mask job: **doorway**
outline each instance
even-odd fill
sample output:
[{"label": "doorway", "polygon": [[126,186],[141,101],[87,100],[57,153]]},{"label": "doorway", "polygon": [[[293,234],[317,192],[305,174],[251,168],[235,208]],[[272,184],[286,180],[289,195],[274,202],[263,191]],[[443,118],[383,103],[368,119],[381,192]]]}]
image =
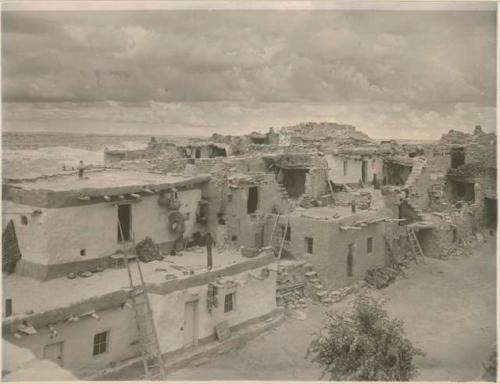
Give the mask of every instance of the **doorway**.
[{"label": "doorway", "polygon": [[361,169],[362,177],[362,181],[363,183],[367,183],[368,176],[367,178],[368,162],[366,161],[362,161]]},{"label": "doorway", "polygon": [[56,363],[60,366],[63,367],[63,342],[60,342],[51,344],[45,346],[43,352],[43,358],[52,361]]},{"label": "doorway", "polygon": [[184,324],[183,328],[184,336],[184,347],[195,346],[198,344],[198,301],[190,301],[185,303],[184,308]]},{"label": "doorway", "polygon": [[[131,204],[118,205],[118,223],[119,221],[117,232],[118,242],[126,241],[124,242],[130,241],[131,225]],[[122,237],[122,232],[123,234],[123,240]],[[120,229],[121,226],[121,231]]]},{"label": "doorway", "polygon": [[354,247],[354,243],[350,243],[348,246],[347,265],[347,275],[348,277],[352,277],[353,275]]},{"label": "doorway", "polygon": [[490,228],[492,229],[496,229],[497,227],[497,199],[485,198],[484,201],[484,208],[486,225]]},{"label": "doorway", "polygon": [[247,213],[249,214],[253,213],[257,210],[258,202],[258,187],[250,187],[248,191],[247,209]]}]

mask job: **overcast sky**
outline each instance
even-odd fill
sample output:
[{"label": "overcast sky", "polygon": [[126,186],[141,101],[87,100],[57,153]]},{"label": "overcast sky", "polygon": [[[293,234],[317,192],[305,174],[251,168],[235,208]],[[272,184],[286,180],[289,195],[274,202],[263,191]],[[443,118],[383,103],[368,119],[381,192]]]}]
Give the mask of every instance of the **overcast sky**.
[{"label": "overcast sky", "polygon": [[496,76],[496,16],[494,12],[480,11],[220,11],[3,12],[2,20],[4,129],[44,130],[69,130],[110,133],[171,133],[176,130],[191,134],[238,133],[307,121],[334,121],[354,125],[374,137],[410,137],[435,138],[450,129],[472,130],[475,124],[481,124],[488,130],[495,130]]}]

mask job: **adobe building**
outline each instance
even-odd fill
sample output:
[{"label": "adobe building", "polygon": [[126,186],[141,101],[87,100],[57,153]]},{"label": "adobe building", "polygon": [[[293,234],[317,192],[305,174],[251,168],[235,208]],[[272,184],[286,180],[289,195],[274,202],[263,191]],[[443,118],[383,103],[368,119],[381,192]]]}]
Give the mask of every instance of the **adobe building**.
[{"label": "adobe building", "polygon": [[[73,279],[61,277],[42,282],[15,274],[7,276],[4,280],[4,296],[12,300],[13,313],[3,319],[3,337],[12,344],[32,351],[37,358],[52,360],[81,378],[98,377],[106,371],[119,368],[137,360],[140,355],[138,329],[128,287],[127,271],[121,267],[106,269],[87,277],[77,277]],[[214,251],[212,268],[208,270],[204,251],[187,249],[179,256],[166,256],[161,260],[141,264],[157,332],[160,349],[166,363],[175,358],[178,351],[195,350],[199,346],[217,341],[216,329],[222,322],[231,334],[277,315],[275,294],[276,290],[275,254],[263,252],[250,259],[244,257],[237,251]],[[137,269],[133,261],[131,268],[134,280],[138,281]]]},{"label": "adobe building", "polygon": [[87,171],[81,179],[75,173],[25,180],[10,180],[4,187],[4,250],[8,250],[4,262],[4,295],[6,312],[2,322],[4,339],[17,346],[29,349],[38,358],[51,360],[64,367],[80,378],[88,378],[136,361],[140,355],[139,333],[129,280],[125,265],[129,263],[132,279],[139,283],[139,246],[144,238],[150,240],[155,257],[140,263],[147,296],[150,303],[160,351],[167,363],[177,356],[176,351],[188,351],[217,340],[217,327],[223,326],[231,334],[268,319],[276,314],[276,269],[274,252],[262,249],[246,258],[239,250],[222,247],[214,248],[210,262],[204,249],[197,246],[213,228],[208,218],[207,188],[211,178],[207,175],[187,177],[122,170]]},{"label": "adobe building", "polygon": [[[80,270],[86,270],[106,265],[109,261],[124,245],[129,248],[133,247],[134,241],[138,242],[148,236],[163,249],[170,249],[199,232],[206,233],[206,224],[200,222],[196,214],[202,201],[203,189],[210,177],[202,175],[187,178],[183,177],[122,170],[102,170],[85,173],[85,178],[79,178],[74,174],[58,175],[27,180],[11,181],[4,185],[3,198],[3,223],[4,229],[11,221],[14,228],[20,252],[22,256],[17,262],[16,273],[43,280]],[[123,237],[118,228],[118,221],[122,225]],[[173,227],[183,228],[182,233]]]}]

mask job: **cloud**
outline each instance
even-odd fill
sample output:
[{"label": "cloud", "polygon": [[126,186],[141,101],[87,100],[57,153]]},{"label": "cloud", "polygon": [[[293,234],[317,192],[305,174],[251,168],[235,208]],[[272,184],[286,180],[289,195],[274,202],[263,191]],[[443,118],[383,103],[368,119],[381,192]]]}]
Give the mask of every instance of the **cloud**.
[{"label": "cloud", "polygon": [[[10,12],[2,13],[3,73],[3,102],[103,103],[110,100],[119,103],[158,103],[149,112],[163,122],[166,107],[170,119],[175,106],[185,104],[190,117],[181,122],[190,127],[210,123],[209,118],[218,119],[202,108],[197,110],[194,103],[214,103],[214,108],[226,117],[235,116],[233,109],[219,107],[227,104],[244,111],[246,121],[266,117],[273,119],[285,110],[275,106],[296,104],[295,111],[308,111],[302,105],[336,106],[336,111],[349,107],[381,123],[401,117],[389,105],[404,107],[413,127],[426,125],[441,126],[437,119],[444,119],[447,125],[459,121],[457,107],[467,105],[466,111],[477,117],[473,110],[483,111],[496,105],[496,12],[476,11],[245,11],[41,12]],[[274,112],[266,114],[264,108],[255,116],[247,105],[267,105]],[[323,106],[310,116],[325,116]],[[375,111],[382,104],[385,110],[376,116]],[[307,118],[288,110],[301,121]],[[119,109],[121,116],[128,116],[126,111]],[[357,120],[354,113],[346,117]]]}]

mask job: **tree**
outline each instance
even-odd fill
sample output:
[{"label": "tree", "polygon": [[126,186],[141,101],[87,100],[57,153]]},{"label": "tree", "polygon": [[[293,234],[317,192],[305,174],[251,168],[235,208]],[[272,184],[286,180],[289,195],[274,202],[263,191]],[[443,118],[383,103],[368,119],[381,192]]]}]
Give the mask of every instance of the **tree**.
[{"label": "tree", "polygon": [[351,312],[335,314],[329,314],[326,326],[313,340],[308,350],[308,356],[312,357],[312,361],[318,363],[323,369],[322,377],[329,374],[331,380],[409,381],[418,373],[412,358],[418,355],[425,355],[419,349],[415,348],[407,338],[401,321],[396,319],[390,319],[381,302],[369,296],[360,295],[356,298]]}]

